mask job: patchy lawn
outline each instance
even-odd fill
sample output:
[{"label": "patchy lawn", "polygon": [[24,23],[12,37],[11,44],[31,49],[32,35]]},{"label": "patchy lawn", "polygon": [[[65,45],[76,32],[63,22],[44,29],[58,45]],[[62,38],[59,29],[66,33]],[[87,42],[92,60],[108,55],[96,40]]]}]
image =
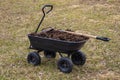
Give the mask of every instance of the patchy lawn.
[{"label": "patchy lawn", "polygon": [[[118,0],[64,0],[58,0],[60,1],[52,0],[0,0],[0,80],[69,80],[119,80],[120,78],[120,24],[120,1]],[[27,63],[26,58],[30,50],[28,49],[29,45],[29,41],[27,37],[27,34],[33,32],[36,28],[40,19],[42,16],[41,7],[45,4],[52,4],[54,5],[54,9],[51,13],[47,15],[39,31],[43,28],[50,27],[54,27],[60,29],[70,29],[75,31],[78,30],[83,33],[106,36],[112,39],[109,43],[95,40],[94,39],[90,39],[81,50],[85,53],[87,57],[87,61],[85,65],[81,67],[82,66],[75,66],[74,64],[73,71],[69,74],[65,74],[59,71],[57,68],[56,64],[59,58],[58,54],[55,59],[46,59],[41,52],[42,60],[42,64],[39,66],[35,67]]]}]

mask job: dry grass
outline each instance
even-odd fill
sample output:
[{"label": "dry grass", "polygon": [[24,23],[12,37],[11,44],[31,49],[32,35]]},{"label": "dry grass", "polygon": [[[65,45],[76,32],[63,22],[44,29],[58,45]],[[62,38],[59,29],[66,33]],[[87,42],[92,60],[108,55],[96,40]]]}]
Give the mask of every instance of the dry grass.
[{"label": "dry grass", "polygon": [[[90,0],[92,1],[84,0],[58,0],[60,1],[52,0],[0,0],[0,80],[69,80],[119,80],[120,78],[120,24],[120,1],[118,0]],[[90,39],[82,49],[82,50],[87,56],[87,60],[86,64],[82,67],[78,66],[74,66],[73,71],[69,74],[65,74],[61,72],[57,69],[56,63],[59,58],[58,57],[54,59],[49,60],[43,57],[42,58],[42,64],[39,66],[35,67],[27,63],[26,58],[28,51],[29,41],[27,37],[27,34],[34,31],[38,23],[40,18],[38,17],[42,17],[42,15],[40,7],[45,4],[52,4],[54,5],[54,9],[46,18],[41,27],[41,29],[47,27],[52,26],[61,29],[67,29],[78,30],[84,33],[87,33],[97,35],[101,35],[109,37],[112,39],[109,43],[104,42],[91,39]]]}]

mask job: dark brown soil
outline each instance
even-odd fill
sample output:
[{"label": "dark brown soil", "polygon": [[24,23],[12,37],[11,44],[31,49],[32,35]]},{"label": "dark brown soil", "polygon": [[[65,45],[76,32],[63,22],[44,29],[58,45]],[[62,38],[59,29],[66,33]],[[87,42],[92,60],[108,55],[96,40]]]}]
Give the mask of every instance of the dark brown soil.
[{"label": "dark brown soil", "polygon": [[77,42],[85,40],[89,39],[87,38],[89,37],[81,36],[80,34],[80,36],[72,34],[65,32],[63,32],[59,30],[52,29],[52,30],[47,31],[43,30],[42,32],[36,34],[34,33],[31,35],[36,36],[42,37],[55,39],[59,40],[70,41]]}]

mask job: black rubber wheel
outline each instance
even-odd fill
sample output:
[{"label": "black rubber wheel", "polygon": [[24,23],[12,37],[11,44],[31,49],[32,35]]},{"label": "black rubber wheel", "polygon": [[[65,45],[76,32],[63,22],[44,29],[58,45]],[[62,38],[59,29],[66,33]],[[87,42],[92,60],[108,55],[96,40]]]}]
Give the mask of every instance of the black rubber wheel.
[{"label": "black rubber wheel", "polygon": [[41,64],[41,58],[37,52],[30,52],[27,57],[28,64],[29,63],[33,65],[36,66]]},{"label": "black rubber wheel", "polygon": [[70,73],[72,71],[73,65],[72,61],[68,58],[63,57],[59,59],[57,64],[58,68],[58,70],[59,68],[61,72],[62,71],[64,73]]},{"label": "black rubber wheel", "polygon": [[44,56],[47,58],[55,58],[56,56],[56,52],[52,51],[44,51]]},{"label": "black rubber wheel", "polygon": [[86,61],[86,57],[84,53],[80,51],[76,51],[78,52],[74,52],[71,57],[71,61],[72,59],[73,64],[78,65],[84,65]]}]

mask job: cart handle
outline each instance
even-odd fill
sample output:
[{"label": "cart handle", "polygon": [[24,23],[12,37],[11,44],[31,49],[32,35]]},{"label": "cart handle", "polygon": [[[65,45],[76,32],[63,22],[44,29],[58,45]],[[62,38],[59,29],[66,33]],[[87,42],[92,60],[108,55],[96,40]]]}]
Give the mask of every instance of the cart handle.
[{"label": "cart handle", "polygon": [[[42,8],[43,16],[38,25],[37,29],[35,31],[36,34],[38,30],[44,19],[47,13],[48,14],[51,10],[52,12],[53,6],[54,5],[44,5]],[[49,10],[45,12],[45,8],[47,7],[51,7],[50,8]]]},{"label": "cart handle", "polygon": [[[52,11],[53,7],[53,5],[44,5],[42,9],[44,15],[50,13],[48,12]],[[51,7],[49,8],[51,9],[46,12],[45,11],[44,9],[47,7]]]}]

